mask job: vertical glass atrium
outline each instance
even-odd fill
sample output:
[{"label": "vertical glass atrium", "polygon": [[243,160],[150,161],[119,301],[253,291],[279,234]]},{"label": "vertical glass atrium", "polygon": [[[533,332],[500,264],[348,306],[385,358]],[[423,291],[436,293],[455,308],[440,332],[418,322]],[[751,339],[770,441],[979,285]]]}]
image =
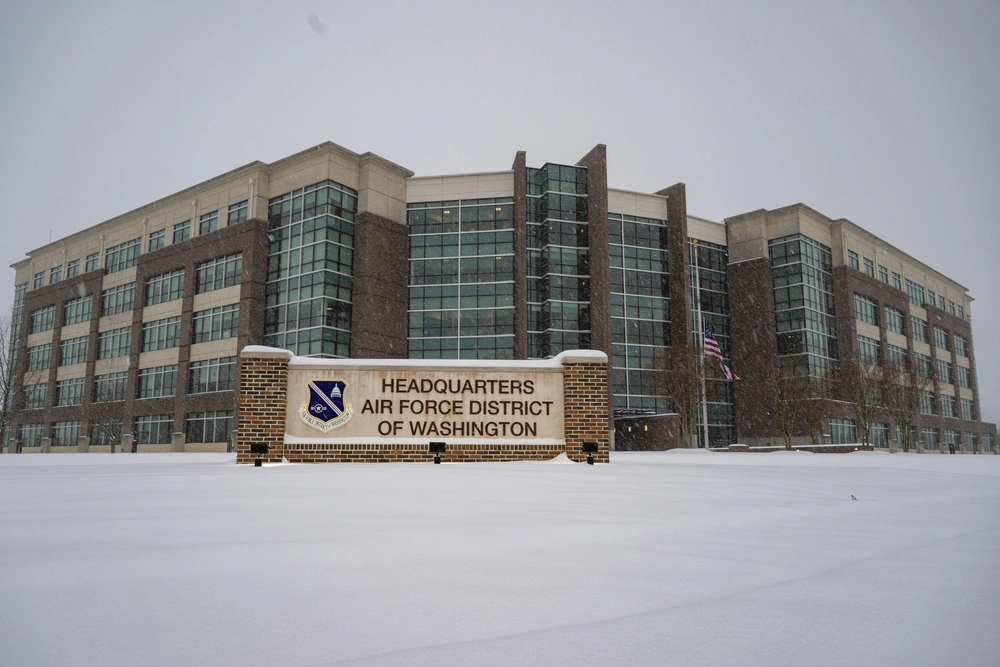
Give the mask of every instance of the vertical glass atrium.
[{"label": "vertical glass atrium", "polygon": [[357,207],[357,191],[328,180],[272,198],[269,202],[269,246],[264,344],[289,350],[298,355],[346,358],[350,356],[354,220]]},{"label": "vertical glass atrium", "polygon": [[547,164],[540,169],[527,168],[527,234],[528,358],[545,358],[569,349],[590,349],[590,283],[587,185],[587,170],[581,167]]}]

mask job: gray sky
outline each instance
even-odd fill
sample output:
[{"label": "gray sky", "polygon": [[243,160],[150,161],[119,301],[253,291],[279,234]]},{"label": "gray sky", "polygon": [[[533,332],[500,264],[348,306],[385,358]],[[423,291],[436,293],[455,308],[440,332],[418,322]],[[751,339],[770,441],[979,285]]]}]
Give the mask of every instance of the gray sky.
[{"label": "gray sky", "polygon": [[[754,209],[803,202],[833,218],[846,217],[969,288],[984,419],[1000,418],[1000,353],[992,338],[1000,328],[1000,274],[994,258],[1000,237],[994,217],[1000,206],[1000,2],[779,2],[515,3],[256,2],[71,3],[7,1],[0,8],[0,197],[5,202],[0,259],[6,267],[49,240],[70,234],[253,160],[273,161],[329,139],[357,152],[373,151],[422,175],[508,169],[517,150],[527,150],[529,165],[577,161],[596,143],[608,144],[610,185],[649,193],[679,181],[687,183],[689,213],[717,220]],[[8,270],[7,287],[0,286],[0,309],[12,302],[13,270]]]}]

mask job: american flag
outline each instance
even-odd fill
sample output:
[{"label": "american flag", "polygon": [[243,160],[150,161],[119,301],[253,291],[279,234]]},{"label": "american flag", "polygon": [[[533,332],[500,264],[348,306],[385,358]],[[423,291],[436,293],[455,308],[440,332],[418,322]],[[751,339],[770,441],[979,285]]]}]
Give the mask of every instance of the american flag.
[{"label": "american flag", "polygon": [[704,352],[706,356],[715,360],[723,371],[727,379],[735,381],[741,381],[724,362],[722,352],[717,340],[708,324],[706,324],[704,331]]}]

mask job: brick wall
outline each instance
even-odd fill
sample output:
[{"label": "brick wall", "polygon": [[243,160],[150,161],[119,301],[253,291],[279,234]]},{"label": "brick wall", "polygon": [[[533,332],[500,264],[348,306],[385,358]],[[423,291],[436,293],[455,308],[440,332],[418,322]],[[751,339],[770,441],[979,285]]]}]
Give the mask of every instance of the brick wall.
[{"label": "brick wall", "polygon": [[240,371],[238,399],[239,423],[237,445],[237,463],[252,463],[256,457],[250,453],[250,443],[268,443],[270,452],[262,459],[267,462],[280,462],[284,454],[285,412],[287,400],[287,383],[288,363],[292,356],[289,351],[246,347],[240,356]]},{"label": "brick wall", "polygon": [[597,442],[599,451],[594,457],[595,462],[609,462],[608,376],[607,362],[594,358],[568,356],[563,358],[564,409],[566,452],[571,459],[578,461],[586,460],[586,456],[582,451],[582,442]]}]

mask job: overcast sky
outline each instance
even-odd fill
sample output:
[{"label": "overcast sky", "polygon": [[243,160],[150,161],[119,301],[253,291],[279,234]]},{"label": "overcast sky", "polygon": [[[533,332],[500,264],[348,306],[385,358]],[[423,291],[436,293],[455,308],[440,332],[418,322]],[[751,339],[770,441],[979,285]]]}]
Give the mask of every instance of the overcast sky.
[{"label": "overcast sky", "polygon": [[[7,2],[0,9],[0,198],[4,203],[0,259],[7,266],[53,238],[60,238],[254,160],[273,161],[329,139],[359,153],[372,151],[421,175],[508,169],[517,150],[527,150],[529,164],[574,163],[598,142],[608,144],[610,185],[649,193],[682,180],[687,184],[689,213],[717,220],[746,211],[803,202],[833,218],[846,217],[967,287],[975,300],[972,311],[984,419],[1000,419],[1000,357],[994,339],[1000,327],[1000,271],[996,263],[1000,201],[1000,2],[801,2],[496,3],[266,2]],[[12,302],[14,273],[8,270],[0,308]]]}]

